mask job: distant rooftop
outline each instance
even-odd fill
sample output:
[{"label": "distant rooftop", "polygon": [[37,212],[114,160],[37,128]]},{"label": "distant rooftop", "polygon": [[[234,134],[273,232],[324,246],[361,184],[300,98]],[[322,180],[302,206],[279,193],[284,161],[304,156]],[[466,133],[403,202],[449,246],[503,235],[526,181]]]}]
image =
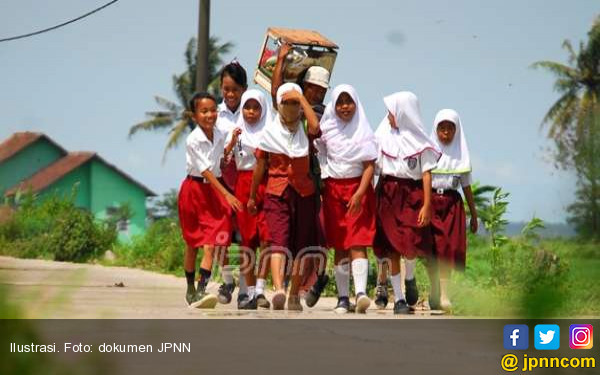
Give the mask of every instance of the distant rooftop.
[{"label": "distant rooftop", "polygon": [[0,144],[0,163],[10,158],[29,145],[41,138],[45,139],[50,143],[57,147],[58,149],[62,150],[64,154],[68,153],[64,148],[59,145],[54,141],[43,133],[31,132],[17,132],[7,139]]}]

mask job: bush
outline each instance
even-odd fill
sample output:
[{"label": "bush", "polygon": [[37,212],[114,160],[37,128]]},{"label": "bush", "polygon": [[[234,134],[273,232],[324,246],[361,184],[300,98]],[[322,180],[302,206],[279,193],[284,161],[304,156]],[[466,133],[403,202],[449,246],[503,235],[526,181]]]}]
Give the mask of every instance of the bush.
[{"label": "bush", "polygon": [[96,224],[92,215],[88,212],[75,209],[63,213],[57,220],[48,238],[48,250],[54,254],[54,260],[61,261],[66,261],[83,262],[98,255],[111,248],[116,239],[116,231],[109,229],[108,225]]},{"label": "bush", "polygon": [[[134,237],[130,243],[122,244],[117,245],[115,249],[118,264],[126,266],[136,267],[164,272],[181,274],[183,265],[183,257],[185,246],[178,223],[174,220],[166,218],[160,219],[152,223],[144,235]],[[201,256],[201,250],[198,256],[199,260]]]},{"label": "bush", "polygon": [[74,193],[67,197],[56,194],[42,198],[37,197],[32,194],[26,194],[17,198],[17,209],[9,219],[0,225],[0,251],[7,255],[28,258],[45,258],[64,261],[84,262],[111,248],[116,241],[117,234],[114,228],[103,222],[97,221],[92,214],[74,206]]}]

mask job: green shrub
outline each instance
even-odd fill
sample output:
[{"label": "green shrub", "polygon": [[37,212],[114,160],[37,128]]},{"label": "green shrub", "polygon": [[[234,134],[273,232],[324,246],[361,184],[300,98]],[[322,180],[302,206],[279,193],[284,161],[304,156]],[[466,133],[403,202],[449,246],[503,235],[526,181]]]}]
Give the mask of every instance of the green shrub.
[{"label": "green shrub", "polygon": [[[118,264],[177,274],[182,273],[183,261],[183,257],[185,246],[178,223],[171,219],[166,218],[157,220],[150,225],[144,235],[134,237],[131,242],[117,245],[115,249]],[[202,255],[200,251],[198,258]]]},{"label": "green shrub", "polygon": [[5,254],[18,257],[31,258],[44,258],[65,261],[83,262],[95,257],[105,250],[111,249],[117,238],[116,230],[111,226],[94,218],[92,214],[74,206],[74,192],[69,196],[63,196],[56,194],[43,197],[38,197],[32,194],[26,194],[18,196],[16,201],[17,209],[8,221],[0,225],[0,251]]},{"label": "green shrub", "polygon": [[116,239],[116,232],[101,224],[95,223],[94,218],[89,212],[81,210],[75,209],[64,212],[57,220],[52,229],[48,238],[48,250],[54,255],[54,259],[58,261],[66,261],[83,262],[98,255],[111,248]]}]

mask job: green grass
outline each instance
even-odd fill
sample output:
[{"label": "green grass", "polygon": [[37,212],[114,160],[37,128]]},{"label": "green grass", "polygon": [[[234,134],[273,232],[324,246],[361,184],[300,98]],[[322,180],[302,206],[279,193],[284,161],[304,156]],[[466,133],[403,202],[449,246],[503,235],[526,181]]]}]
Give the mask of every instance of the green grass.
[{"label": "green grass", "polygon": [[[597,282],[600,275],[600,245],[568,239],[553,239],[538,241],[520,237],[512,238],[501,248],[499,269],[494,270],[490,256],[490,245],[488,239],[477,236],[469,236],[466,271],[453,273],[450,293],[453,304],[453,314],[463,316],[492,317],[553,317],[600,316],[600,288]],[[166,221],[153,223],[145,235],[134,239],[130,244],[121,244],[115,247],[117,261],[109,264],[141,268],[181,276],[184,246],[177,224]],[[417,262],[417,278],[420,295],[425,299],[429,293],[430,283],[423,262]],[[376,261],[369,249],[369,288],[372,294],[376,285]],[[324,296],[336,296],[336,288],[333,278],[324,292]],[[328,254],[327,273],[333,277],[333,251]],[[230,250],[234,255],[237,251],[237,245],[233,244]],[[217,271],[215,279],[220,280]]]},{"label": "green grass", "polygon": [[[600,244],[569,239],[553,239],[541,240],[534,236],[509,238],[500,248],[496,264],[492,262],[489,239],[476,236],[469,236],[466,271],[453,273],[450,292],[454,314],[464,316],[527,317],[546,318],[553,317],[600,316]],[[60,259],[97,262],[107,265],[125,266],[182,276],[184,245],[177,222],[170,219],[161,219],[151,224],[145,234],[135,237],[130,243],[119,243],[114,241],[115,236],[101,223],[94,223],[70,203],[55,198],[46,201],[24,204],[11,221],[0,225],[0,254],[29,258]],[[424,266],[420,261],[417,267],[417,282],[421,297],[427,298],[430,283]],[[377,279],[375,258],[369,249],[370,271],[369,276],[369,290],[373,293]],[[116,254],[116,261],[106,261],[101,256],[108,247]],[[336,296],[336,289],[333,277],[325,291],[325,296]],[[333,276],[333,252],[329,252],[327,269],[328,275]],[[232,259],[237,259],[238,246],[234,244],[230,249]],[[65,249],[71,249],[66,256],[62,255]],[[215,277],[218,282],[220,273],[216,270]]]}]

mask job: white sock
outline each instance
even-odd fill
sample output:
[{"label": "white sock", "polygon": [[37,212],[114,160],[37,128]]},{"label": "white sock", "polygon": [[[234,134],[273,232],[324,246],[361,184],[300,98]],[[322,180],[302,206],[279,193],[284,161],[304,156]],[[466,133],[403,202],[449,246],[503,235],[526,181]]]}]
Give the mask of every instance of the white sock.
[{"label": "white sock", "polygon": [[354,259],[351,264],[355,291],[357,295],[360,293],[366,293],[367,280],[368,276],[368,259]]},{"label": "white sock", "polygon": [[239,283],[239,294],[248,294],[248,288],[245,280],[245,276],[240,274]]},{"label": "white sock", "polygon": [[228,265],[224,266],[223,265],[221,275],[223,279],[223,281],[227,284],[233,284],[233,277],[232,268]]},{"label": "white sock", "polygon": [[247,289],[247,294],[251,300],[255,295],[255,286],[248,286]]},{"label": "white sock", "polygon": [[401,300],[405,300],[405,298],[402,291],[402,281],[401,274],[399,273],[391,276],[391,283],[393,288],[395,300],[395,302],[397,302]]},{"label": "white sock", "polygon": [[264,289],[266,280],[264,279],[258,278],[256,282],[255,292],[257,295],[264,294]]},{"label": "white sock", "polygon": [[405,280],[411,280],[415,278],[416,258],[415,259],[409,260],[410,259],[405,259]]},{"label": "white sock", "polygon": [[335,274],[336,284],[338,292],[338,297],[349,297],[349,281],[350,277],[349,272],[349,265],[346,261],[345,263],[338,265],[334,266]]}]

